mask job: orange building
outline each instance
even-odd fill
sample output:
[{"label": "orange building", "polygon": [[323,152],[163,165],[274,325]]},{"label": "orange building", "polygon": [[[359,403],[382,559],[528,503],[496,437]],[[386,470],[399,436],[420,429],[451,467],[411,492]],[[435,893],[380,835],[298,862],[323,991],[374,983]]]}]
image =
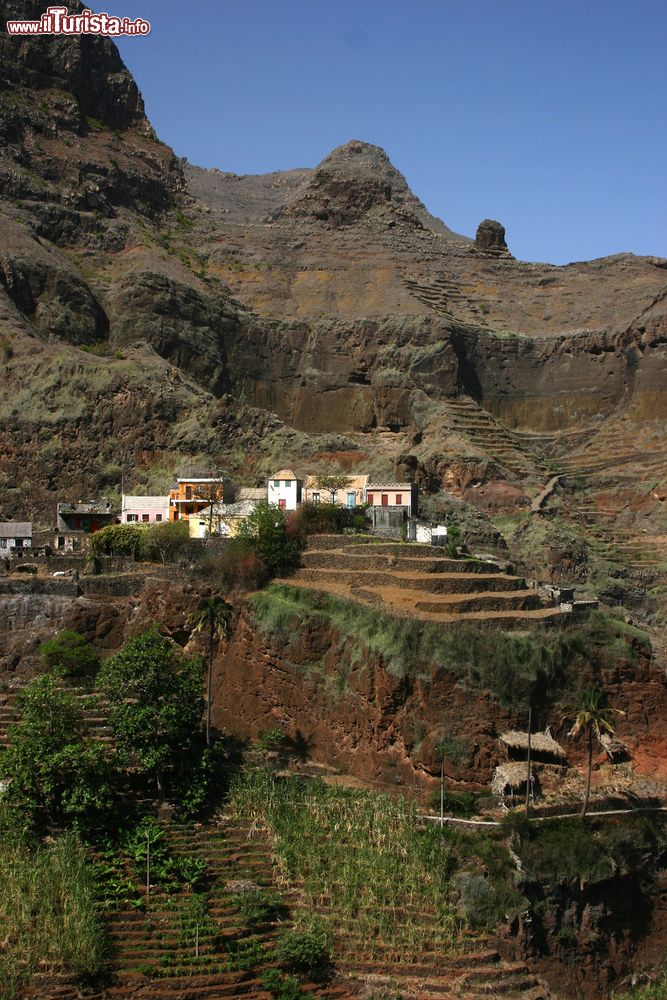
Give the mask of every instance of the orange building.
[{"label": "orange building", "polygon": [[220,475],[216,477],[188,478],[178,478],[176,488],[169,490],[169,521],[187,520],[190,514],[195,514],[213,503],[224,502],[226,498],[225,493],[229,491],[229,481]]}]

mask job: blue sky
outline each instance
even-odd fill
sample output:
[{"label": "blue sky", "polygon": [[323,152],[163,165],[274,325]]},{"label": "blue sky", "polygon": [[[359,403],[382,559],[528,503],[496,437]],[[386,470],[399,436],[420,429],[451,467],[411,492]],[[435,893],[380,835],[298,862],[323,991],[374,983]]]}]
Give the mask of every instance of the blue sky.
[{"label": "blue sky", "polygon": [[382,145],[427,207],[457,231],[473,236],[479,220],[490,216],[505,224],[509,246],[518,258],[562,263],[624,251],[667,256],[667,72],[667,2],[661,0],[291,0],[202,0],[184,5],[160,0],[98,0],[97,9],[149,19],[153,30],[148,38],[122,40],[119,46],[144,95],[147,111],[160,137],[193,163],[246,174],[317,164],[331,149],[353,137]]}]

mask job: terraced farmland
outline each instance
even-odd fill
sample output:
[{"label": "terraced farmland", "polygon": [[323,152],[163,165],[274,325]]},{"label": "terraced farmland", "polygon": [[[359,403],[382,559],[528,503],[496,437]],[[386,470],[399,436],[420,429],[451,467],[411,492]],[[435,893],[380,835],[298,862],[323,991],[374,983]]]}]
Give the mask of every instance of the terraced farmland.
[{"label": "terraced farmland", "polygon": [[523,579],[500,571],[494,564],[474,560],[449,558],[441,548],[413,543],[382,543],[364,544],[338,536],[318,536],[314,548],[310,548],[302,555],[302,567],[296,575],[282,582],[310,589],[320,590],[363,603],[378,606],[384,610],[425,620],[448,623],[470,620],[498,621],[507,627],[522,627],[531,623],[563,620],[564,616],[559,607],[542,604],[536,592],[528,587]]}]

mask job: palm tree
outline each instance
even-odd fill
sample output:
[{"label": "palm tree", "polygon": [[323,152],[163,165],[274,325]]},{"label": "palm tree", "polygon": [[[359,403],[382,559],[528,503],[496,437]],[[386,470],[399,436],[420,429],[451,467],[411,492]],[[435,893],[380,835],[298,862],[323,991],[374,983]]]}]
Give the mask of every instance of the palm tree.
[{"label": "palm tree", "polygon": [[211,746],[212,673],[214,645],[216,636],[227,634],[229,622],[233,608],[219,595],[212,595],[201,598],[194,612],[189,615],[188,622],[192,628],[193,634],[208,629],[209,645],[207,676],[206,717],[206,740],[207,746]]},{"label": "palm tree", "polygon": [[612,735],[614,731],[612,720],[612,714],[623,714],[619,711],[610,707],[606,693],[600,687],[588,687],[581,691],[576,701],[576,706],[569,714],[574,721],[568,735],[573,738],[578,738],[583,732],[587,739],[588,753],[587,776],[585,794],[581,814],[582,819],[586,816],[589,802],[592,770],[593,744],[594,735],[599,742],[604,734]]}]

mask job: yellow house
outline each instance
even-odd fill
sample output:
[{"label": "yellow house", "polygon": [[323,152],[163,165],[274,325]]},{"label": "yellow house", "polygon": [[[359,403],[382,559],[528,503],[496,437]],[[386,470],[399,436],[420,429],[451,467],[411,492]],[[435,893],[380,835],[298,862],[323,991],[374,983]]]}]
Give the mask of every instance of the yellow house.
[{"label": "yellow house", "polygon": [[[240,499],[233,503],[215,505],[212,510],[210,506],[188,516],[189,532],[190,538],[222,537],[232,538],[236,536],[241,525],[254,510],[257,504],[257,500],[249,499]],[[265,492],[262,490],[262,498]]]}]

